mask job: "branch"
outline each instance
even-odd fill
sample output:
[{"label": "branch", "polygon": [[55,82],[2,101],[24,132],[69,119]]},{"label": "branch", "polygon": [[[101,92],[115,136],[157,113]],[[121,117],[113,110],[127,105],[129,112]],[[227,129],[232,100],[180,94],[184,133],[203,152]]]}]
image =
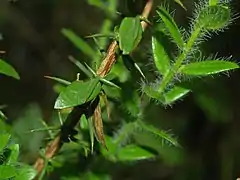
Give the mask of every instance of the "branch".
[{"label": "branch", "polygon": [[[72,131],[78,122],[80,118],[85,113],[88,117],[92,116],[96,108],[99,104],[99,100],[97,97],[96,100],[92,103],[86,103],[82,105],[75,107],[69,115],[63,125],[60,132],[55,138],[55,139],[48,144],[45,151],[45,160],[41,157],[39,157],[36,161],[34,165],[34,167],[37,171],[38,176],[42,171],[44,167],[44,161],[47,160],[47,161],[53,158],[61,148],[64,143],[72,133]],[[113,66],[116,61],[116,55],[115,53],[118,47],[118,45],[117,41],[113,41],[109,46],[107,53],[107,54],[103,60],[98,70],[97,69],[97,74],[101,77],[105,77],[109,72]],[[142,14],[143,17],[148,18],[150,12],[152,8],[154,0],[147,0],[145,7]],[[143,30],[147,27],[147,23],[146,22],[142,22],[141,21]]]}]

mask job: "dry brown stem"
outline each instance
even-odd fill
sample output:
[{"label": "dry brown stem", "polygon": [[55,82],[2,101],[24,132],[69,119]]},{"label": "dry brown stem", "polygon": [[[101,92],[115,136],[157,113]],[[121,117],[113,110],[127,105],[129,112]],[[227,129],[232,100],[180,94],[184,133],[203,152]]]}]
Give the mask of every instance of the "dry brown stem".
[{"label": "dry brown stem", "polygon": [[[101,77],[105,77],[109,72],[113,66],[116,61],[116,55],[115,53],[118,47],[117,41],[113,41],[109,46],[107,53],[107,54],[103,60],[98,70],[97,71],[97,75],[99,75]],[[62,134],[65,133],[61,131],[55,138],[55,139],[48,144],[45,151],[45,156],[46,160],[49,160],[53,158],[61,148],[63,144],[63,143],[61,140]],[[152,8],[154,0],[147,0],[145,7],[142,14],[143,17],[148,18],[150,12]],[[40,174],[44,167],[44,159],[41,157],[39,157],[36,161],[34,165],[34,167],[37,171],[38,175]],[[142,23],[142,27],[144,30],[147,26],[147,23],[143,21]],[[74,126],[69,128],[75,128],[73,127],[77,124],[76,123],[71,123],[71,125]],[[78,119],[73,119],[73,121],[78,121]],[[94,107],[99,107],[99,104]]]}]

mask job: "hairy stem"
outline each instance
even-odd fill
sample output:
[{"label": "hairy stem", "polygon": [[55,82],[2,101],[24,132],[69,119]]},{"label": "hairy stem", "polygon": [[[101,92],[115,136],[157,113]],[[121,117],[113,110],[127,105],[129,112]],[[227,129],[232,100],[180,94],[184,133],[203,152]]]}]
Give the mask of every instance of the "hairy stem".
[{"label": "hairy stem", "polygon": [[125,138],[126,140],[128,136],[132,134],[134,130],[136,125],[137,125],[136,122],[132,122],[128,123],[123,125],[123,126],[117,135],[116,139],[115,140],[115,144],[120,145],[123,141],[124,143]]},{"label": "hairy stem", "polygon": [[158,91],[161,95],[165,89],[167,85],[171,82],[174,76],[175,75],[190,51],[194,44],[194,43],[196,40],[201,31],[200,27],[195,27],[195,28],[187,42],[183,51],[180,55],[175,62],[173,66],[163,78],[163,79],[159,87]]}]

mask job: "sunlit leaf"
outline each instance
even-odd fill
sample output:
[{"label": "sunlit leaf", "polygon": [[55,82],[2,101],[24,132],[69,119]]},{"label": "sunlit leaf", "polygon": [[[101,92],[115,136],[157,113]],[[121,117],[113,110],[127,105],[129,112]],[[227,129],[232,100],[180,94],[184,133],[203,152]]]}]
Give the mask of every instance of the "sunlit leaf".
[{"label": "sunlit leaf", "polygon": [[14,166],[6,165],[0,165],[0,179],[4,179],[2,180],[6,179],[11,178],[17,175],[15,174],[17,173],[15,168]]},{"label": "sunlit leaf", "polygon": [[218,0],[209,0],[209,5],[211,6],[218,5],[216,4],[220,1]]},{"label": "sunlit leaf", "polygon": [[165,51],[165,49],[161,41],[161,36],[158,36],[158,38],[156,37],[152,37],[152,46],[154,61],[158,71],[159,71],[160,74],[165,75],[170,69],[170,59],[168,55]]},{"label": "sunlit leaf", "polygon": [[21,167],[18,171],[18,173],[15,179],[16,180],[33,180],[37,173],[37,172],[33,167],[24,165],[25,166],[21,166]]},{"label": "sunlit leaf", "polygon": [[189,91],[190,93],[190,90],[182,87],[176,86],[174,87],[166,93],[164,94],[165,100],[164,104],[165,103],[166,104],[170,104],[181,98],[187,94]]},{"label": "sunlit leaf", "polygon": [[8,160],[8,163],[12,163],[17,161],[19,154],[19,144],[13,144],[8,147],[11,151],[11,154]]},{"label": "sunlit leaf", "polygon": [[65,29],[65,28],[60,32],[62,32],[64,36],[68,38],[74,45],[84,53],[90,57],[94,57],[96,53],[95,52],[90,45],[87,44],[83,39],[78,36],[72,31],[69,29]]},{"label": "sunlit leaf", "polygon": [[0,60],[0,74],[4,74],[5,75],[10,76],[16,79],[20,79],[19,75],[13,67],[1,59]]},{"label": "sunlit leaf", "polygon": [[230,70],[235,69],[240,67],[236,64],[237,63],[227,61],[217,60],[206,60],[208,61],[195,62],[190,64],[184,65],[180,68],[180,72],[181,72],[188,75],[207,75],[214,74]]},{"label": "sunlit leaf", "polygon": [[[1,117],[0,115],[0,132],[3,133],[11,133],[11,127],[5,123],[5,122]],[[1,142],[0,145],[1,147]],[[1,133],[0,135],[1,137]]]},{"label": "sunlit leaf", "polygon": [[[85,115],[86,114],[83,114],[80,119],[80,128],[85,130],[88,129],[88,121]],[[81,130],[80,129],[80,131],[81,131]]]},{"label": "sunlit leaf", "polygon": [[139,17],[125,17],[122,21],[120,25],[119,32],[119,40],[120,48],[123,52],[123,54],[129,54],[138,44],[141,40],[143,31],[142,28]]},{"label": "sunlit leaf", "polygon": [[76,81],[71,84],[62,91],[56,101],[55,104],[54,108],[57,109],[62,109],[72,107],[83,104],[86,102],[93,100],[99,94],[101,90],[101,84],[98,77],[91,79],[85,82],[81,81]]},{"label": "sunlit leaf", "polygon": [[118,150],[117,153],[117,157],[119,161],[135,161],[147,159],[154,158],[155,156],[156,155],[151,152],[146,150],[136,145],[130,145],[123,147]]},{"label": "sunlit leaf", "polygon": [[180,31],[174,20],[167,10],[163,7],[163,6],[159,8],[157,12],[160,17],[165,25],[171,36],[175,43],[181,48],[184,46],[184,42],[181,35]]},{"label": "sunlit leaf", "polygon": [[0,134],[0,151],[1,153],[9,141],[11,136],[10,134],[4,133],[5,134]]}]

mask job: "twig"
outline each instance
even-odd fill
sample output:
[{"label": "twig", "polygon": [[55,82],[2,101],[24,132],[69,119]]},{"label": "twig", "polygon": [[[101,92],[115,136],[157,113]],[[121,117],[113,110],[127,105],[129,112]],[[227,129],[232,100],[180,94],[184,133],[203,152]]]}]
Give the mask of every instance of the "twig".
[{"label": "twig", "polygon": [[[55,138],[55,139],[48,144],[45,151],[45,159],[48,160],[52,159],[61,148],[65,141],[72,135],[72,131],[74,127],[75,127],[79,120],[82,115],[85,114],[89,117],[92,116],[95,110],[99,103],[99,98],[98,98],[92,103],[87,103],[80,106],[75,107],[69,115],[63,125],[60,132]],[[103,60],[98,70],[97,69],[97,74],[101,77],[105,77],[111,69],[116,61],[116,57],[115,53],[118,47],[117,41],[113,41],[110,45],[108,49],[106,57]],[[150,12],[152,8],[154,0],[147,0],[145,7],[142,14],[143,17],[148,18]],[[36,161],[34,165],[34,167],[37,171],[38,175],[40,174],[44,167],[44,159],[40,156]],[[142,27],[144,30],[147,26],[147,23],[143,21],[142,23]]]}]

